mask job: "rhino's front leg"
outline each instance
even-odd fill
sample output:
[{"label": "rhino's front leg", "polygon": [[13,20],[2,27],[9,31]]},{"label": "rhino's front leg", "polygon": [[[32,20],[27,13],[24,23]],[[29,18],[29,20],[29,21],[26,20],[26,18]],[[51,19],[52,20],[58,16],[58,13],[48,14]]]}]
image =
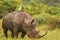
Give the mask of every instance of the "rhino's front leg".
[{"label": "rhino's front leg", "polygon": [[13,28],[12,35],[13,39],[14,37],[17,38],[18,37],[17,28]]},{"label": "rhino's front leg", "polygon": [[21,37],[21,38],[25,38],[24,37],[26,34],[26,32],[22,32]]}]

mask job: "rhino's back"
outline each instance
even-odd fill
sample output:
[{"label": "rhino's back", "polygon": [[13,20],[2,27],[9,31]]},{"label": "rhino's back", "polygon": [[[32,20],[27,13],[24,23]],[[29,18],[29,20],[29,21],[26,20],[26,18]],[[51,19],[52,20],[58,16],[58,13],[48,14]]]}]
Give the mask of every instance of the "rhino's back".
[{"label": "rhino's back", "polygon": [[24,19],[31,19],[31,16],[24,12],[13,12],[11,13],[10,13],[3,18],[5,22],[6,25],[10,25],[14,24],[12,25],[17,26],[18,25],[19,26],[20,24],[21,26],[24,21]]},{"label": "rhino's back", "polygon": [[16,12],[12,12],[14,13],[10,13],[3,18],[3,20],[6,26],[10,26],[11,28],[12,24],[14,26],[21,25],[23,22],[23,16],[20,14]]}]

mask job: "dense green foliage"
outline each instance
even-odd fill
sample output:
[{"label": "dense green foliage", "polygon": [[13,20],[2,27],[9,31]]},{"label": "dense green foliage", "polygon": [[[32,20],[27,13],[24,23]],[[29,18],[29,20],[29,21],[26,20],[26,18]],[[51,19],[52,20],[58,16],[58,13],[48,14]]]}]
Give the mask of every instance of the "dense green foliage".
[{"label": "dense green foliage", "polygon": [[9,12],[15,11],[19,6],[20,5],[20,1],[18,0],[0,0],[0,18]]},{"label": "dense green foliage", "polygon": [[36,23],[40,25],[44,24],[42,25],[46,24],[50,27],[48,28],[52,30],[55,29],[57,28],[55,27],[60,28],[60,8],[52,6],[49,6],[42,3],[43,4],[36,4],[35,2],[31,1],[30,0],[30,5],[27,7],[25,7],[25,11],[31,15],[32,15],[32,17],[38,22]]}]

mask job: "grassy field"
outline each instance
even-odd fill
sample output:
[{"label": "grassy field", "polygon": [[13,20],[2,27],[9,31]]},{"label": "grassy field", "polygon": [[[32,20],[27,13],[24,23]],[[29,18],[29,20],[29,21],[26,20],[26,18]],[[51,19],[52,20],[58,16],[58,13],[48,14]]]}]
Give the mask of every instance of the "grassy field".
[{"label": "grassy field", "polygon": [[[17,39],[16,38],[12,39],[14,38],[11,38],[11,33],[12,32],[8,31],[8,38],[5,38],[3,33],[2,26],[2,20],[0,18],[0,40],[56,40],[60,40],[60,29],[57,29],[52,31],[48,31],[47,35],[39,39],[31,39],[27,37],[27,35],[22,39],[20,37],[20,33]],[[44,29],[43,31],[39,26],[38,29],[41,29],[40,33],[39,34],[43,35],[45,33]]]}]

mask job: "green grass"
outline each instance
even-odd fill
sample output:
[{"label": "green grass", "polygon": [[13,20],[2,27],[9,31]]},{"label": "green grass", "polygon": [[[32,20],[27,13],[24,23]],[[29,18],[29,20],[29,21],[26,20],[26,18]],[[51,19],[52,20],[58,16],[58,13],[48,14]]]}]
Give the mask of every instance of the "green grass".
[{"label": "green grass", "polygon": [[[21,39],[20,34],[19,35],[17,39],[16,38],[13,39],[13,38],[11,38],[11,32],[10,31],[8,31],[8,38],[6,38],[4,37],[3,30],[2,30],[2,20],[0,19],[0,40],[60,40],[60,29],[57,29],[52,31],[48,31],[47,35],[39,39],[31,39],[27,37],[27,35],[23,39]],[[37,27],[38,30],[40,30],[40,33],[38,34],[43,35],[45,33],[46,29],[45,30],[43,26],[42,27]],[[43,29],[44,29],[44,30]]]}]

